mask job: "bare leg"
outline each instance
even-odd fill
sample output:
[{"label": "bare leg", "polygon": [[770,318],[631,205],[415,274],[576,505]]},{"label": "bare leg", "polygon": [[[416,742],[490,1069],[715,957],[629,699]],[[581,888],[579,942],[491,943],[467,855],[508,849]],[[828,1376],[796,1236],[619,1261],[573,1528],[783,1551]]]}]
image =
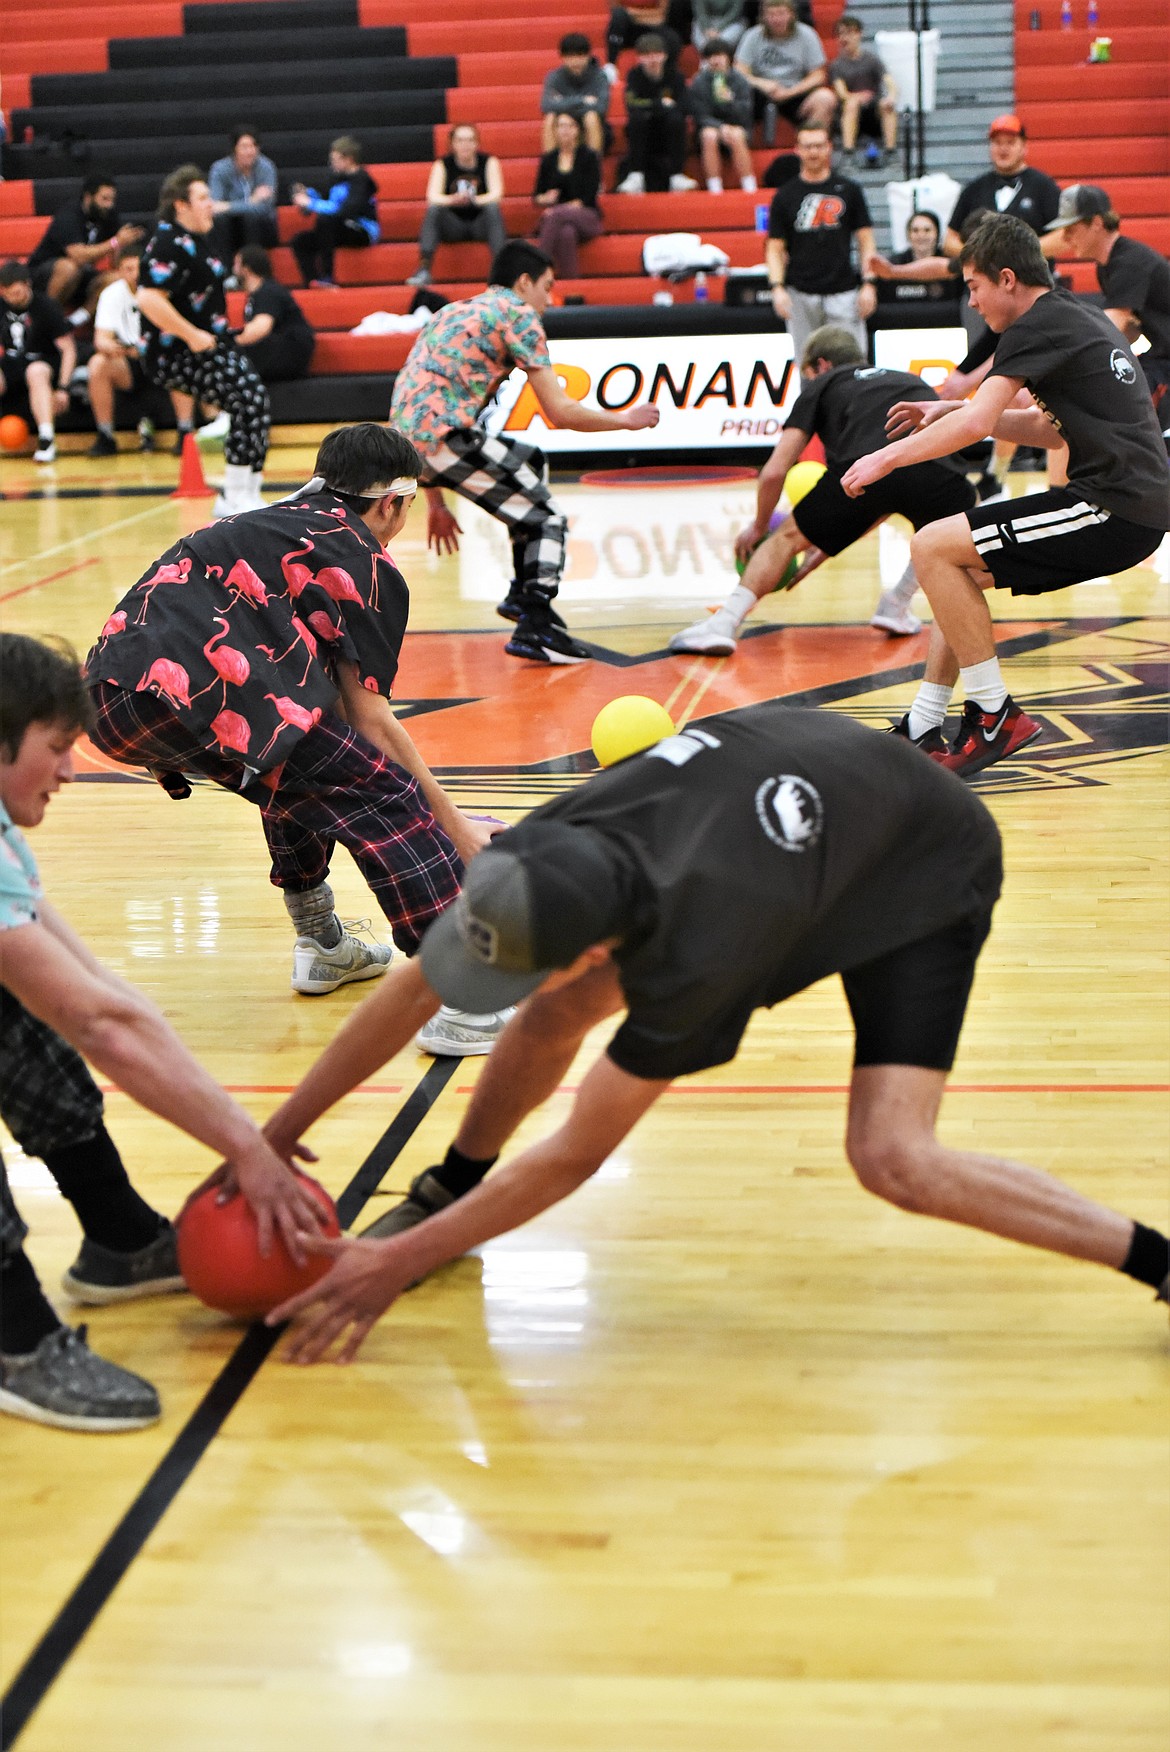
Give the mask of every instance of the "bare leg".
[{"label": "bare leg", "polygon": [[63,305],[76,289],[81,277],[81,269],[66,257],[60,257],[54,262],[46,288],[47,295]]},{"label": "bare leg", "polygon": [[858,135],[861,100],[859,94],[851,93],[843,100],[840,121],[842,149],[850,153],[855,149]]},{"label": "bare leg", "polygon": [[88,373],[88,394],[95,423],[100,426],[113,426],[116,389],[128,390],[132,384],[129,367],[125,359],[95,351],[90,361]]},{"label": "bare leg", "polygon": [[889,1065],[856,1068],[852,1077],[847,1130],[847,1155],[863,1187],[903,1209],[958,1223],[1049,1251],[1117,1268],[1125,1261],[1134,1233],[1134,1222],[1092,1201],[1036,1169],[998,1158],[949,1148],[938,1142],[934,1130],[946,1080],[945,1073],[911,1066]]},{"label": "bare leg", "polygon": [[990,611],[984,593],[995,582],[982,566],[966,516],[959,514],[927,525],[911,539],[911,561],[921,586],[931,604],[936,623],[961,668],[971,667],[996,655]]},{"label": "bare leg", "polygon": [[800,531],[790,515],[755,551],[744,570],[741,582],[743,587],[752,592],[758,600],[775,591],[791,559],[810,545],[808,540]]},{"label": "bare leg", "polygon": [[897,139],[897,107],[891,99],[882,99],[879,105],[880,118],[884,150],[891,155],[896,149]]},{"label": "bare leg", "polygon": [[542,114],[541,138],[541,152],[545,153],[553,149],[555,143],[555,116],[551,113]]},{"label": "bare leg", "polygon": [[54,429],[54,398],[52,374],[48,363],[35,359],[28,366],[26,372],[26,388],[31,412],[38,430],[45,427]]},{"label": "bare leg", "polygon": [[[586,111],[582,118],[582,127],[585,144],[601,156],[604,152],[604,132],[601,117],[594,111]],[[546,149],[550,151],[553,141]]]},{"label": "bare leg", "polygon": [[709,185],[713,182],[721,183],[722,171],[719,148],[719,130],[714,127],[704,127],[700,132],[700,153],[704,180]]},{"label": "bare leg", "polygon": [[751,189],[755,187],[755,179],[754,166],[745,130],[728,125],[725,131],[724,138],[729,148],[733,167],[741,185]]}]

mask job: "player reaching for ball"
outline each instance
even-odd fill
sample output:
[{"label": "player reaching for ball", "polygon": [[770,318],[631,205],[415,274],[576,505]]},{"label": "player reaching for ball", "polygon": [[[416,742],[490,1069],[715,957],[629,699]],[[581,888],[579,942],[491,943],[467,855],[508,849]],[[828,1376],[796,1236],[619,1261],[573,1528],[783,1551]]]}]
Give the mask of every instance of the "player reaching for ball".
[{"label": "player reaching for ball", "polygon": [[[897,739],[843,717],[770,703],[706,720],[624,761],[539,809],[473,860],[460,899],[429,931],[416,960],[391,972],[268,1124],[279,1150],[385,1062],[438,1003],[520,1006],[495,1046],[446,1161],[416,1178],[407,1199],[359,1239],[309,1244],[335,1260],[324,1280],[268,1317],[306,1313],[289,1355],[311,1363],[341,1339],[340,1359],[350,1359],[374,1322],[404,1289],[440,1265],[535,1216],[589,1179],[675,1078],[732,1061],[750,1017],[834,973],[841,975],[856,1034],[845,1150],[863,1186],[896,1206],[1123,1271],[1166,1297],[1170,1247],[1165,1235],[1108,1210],[1033,1168],[940,1143],[935,1127],[972,980],[1002,880],[999,833],[987,809],[956,780]],[[559,1087],[591,1027],[625,1012],[605,1052],[584,1075],[565,1123],[489,1174],[498,1155],[523,1119]]]},{"label": "player reaching for ball", "polygon": [[[808,338],[800,371],[805,384],[785,423],[784,430],[759,478],[756,519],[737,536],[735,553],[746,562],[741,581],[721,608],[671,638],[671,651],[716,656],[733,654],[741,625],[762,598],[779,589],[791,588],[825,559],[839,554],[889,514],[900,513],[917,529],[934,519],[961,513],[975,504],[975,494],[959,465],[949,461],[925,466],[859,509],[841,488],[842,475],[857,458],[884,440],[889,409],[898,403],[938,401],[934,390],[917,375],[867,365],[855,337],[842,327],[822,326]],[[813,435],[822,439],[827,459],[826,472],[771,535],[768,523],[801,453]],[[917,634],[922,626],[909,607],[919,583],[909,564],[896,584],[881,593],[870,625],[897,637]],[[798,555],[813,550],[797,570],[789,571]]]}]

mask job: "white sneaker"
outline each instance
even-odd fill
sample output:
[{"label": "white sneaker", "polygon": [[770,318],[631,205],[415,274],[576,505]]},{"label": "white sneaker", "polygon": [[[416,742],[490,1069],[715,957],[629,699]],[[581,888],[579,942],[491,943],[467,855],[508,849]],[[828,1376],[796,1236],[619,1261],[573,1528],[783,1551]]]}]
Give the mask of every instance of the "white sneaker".
[{"label": "white sneaker", "polygon": [[923,623],[891,592],[883,592],[870,622],[871,626],[897,636],[911,636],[921,631]]},{"label": "white sneaker", "polygon": [[216,519],[240,515],[261,508],[262,502],[258,503],[250,494],[233,496],[220,492],[214,501],[212,509],[212,517]]},{"label": "white sneaker", "polygon": [[733,654],[736,648],[737,639],[734,631],[727,631],[727,621],[716,614],[675,634],[669,642],[669,649],[674,652],[724,656]]},{"label": "white sneaker", "polygon": [[195,433],[196,441],[199,445],[215,445],[221,443],[229,434],[231,426],[230,414],[222,410],[212,421],[199,428]]},{"label": "white sneaker", "polygon": [[480,1056],[489,1053],[500,1033],[515,1011],[515,1006],[493,1013],[479,1014],[468,1013],[443,1004],[437,1013],[416,1035],[416,1044],[421,1051],[440,1057]]},{"label": "white sneaker", "polygon": [[329,993],[346,983],[376,978],[385,973],[393,956],[393,946],[360,940],[345,930],[340,944],[326,950],[312,938],[298,937],[294,949],[291,989],[306,995],[321,995]]},{"label": "white sneaker", "polygon": [[645,194],[645,177],[643,173],[634,171],[629,173],[617,187],[615,192],[626,195]]},{"label": "white sneaker", "polygon": [[619,79],[619,74],[615,64],[611,62],[604,65],[602,69],[608,82],[611,86],[616,85]]},{"label": "white sneaker", "polygon": [[699,186],[696,180],[678,172],[669,178],[669,189],[673,192],[687,192],[696,190]]},{"label": "white sneaker", "polygon": [[57,452],[54,439],[44,440],[38,440],[38,445],[33,455],[34,462],[42,464],[51,464],[56,460]]}]

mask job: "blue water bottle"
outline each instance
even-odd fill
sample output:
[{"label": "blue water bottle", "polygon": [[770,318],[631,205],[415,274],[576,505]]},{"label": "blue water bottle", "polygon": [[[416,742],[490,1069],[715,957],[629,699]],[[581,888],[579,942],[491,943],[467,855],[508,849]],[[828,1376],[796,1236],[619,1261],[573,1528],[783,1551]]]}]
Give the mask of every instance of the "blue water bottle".
[{"label": "blue water bottle", "polygon": [[1062,0],[1060,19],[1062,30],[1071,30],[1073,22],[1071,0]]}]

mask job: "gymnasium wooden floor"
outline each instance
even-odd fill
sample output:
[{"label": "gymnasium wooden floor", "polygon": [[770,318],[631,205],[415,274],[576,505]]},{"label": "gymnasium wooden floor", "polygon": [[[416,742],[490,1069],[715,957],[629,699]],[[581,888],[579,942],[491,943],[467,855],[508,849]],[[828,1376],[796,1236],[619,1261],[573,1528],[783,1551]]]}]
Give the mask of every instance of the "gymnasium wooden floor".
[{"label": "gymnasium wooden floor", "polygon": [[[839,987],[829,982],[755,1023],[737,1064],[678,1086],[577,1197],[404,1297],[350,1370],[297,1371],[186,1296],[86,1314],[96,1347],[157,1381],[166,1407],[160,1427],[123,1438],[70,1435],[2,1419],[2,1678],[22,1705],[44,1695],[19,1739],[24,1752],[926,1752],[1163,1752],[1170,1738],[1166,1311],[1126,1279],[883,1208],[854,1185],[840,1146],[851,1040]],[[1169,561],[1042,599],[1042,618],[995,598],[1011,683],[1045,722],[1043,741],[981,784],[1005,833],[1008,877],[943,1116],[945,1135],[1042,1165],[1136,1217],[1166,1226],[1170,1071],[1166,998]],[[396,555],[414,590],[400,695],[421,749],[463,799],[512,818],[577,778],[595,709],[616,693],[647,692],[687,719],[779,694],[881,723],[906,706],[924,640],[891,642],[867,627],[880,573],[901,570],[905,534],[886,530],[767,608],[732,661],[668,657],[668,634],[726,594],[728,541],[751,505],[750,485],[603,490],[567,485],[573,560],[563,599],[575,629],[611,654],[584,669],[543,672],[505,657],[497,601],[508,557],[497,526],[467,511],[462,560],[428,560],[417,510]],[[33,838],[49,892],[102,957],[157,998],[207,1065],[264,1116],[363,994],[296,1000],[287,989],[292,938],[249,810],[207,788],[183,804],[91,761]],[[64,458],[50,471],[0,463],[3,624],[17,631],[66,633],[84,653],[118,594],[201,510],[142,490],[172,482],[174,462]],[[336,1195],[384,1139],[362,1224],[444,1149],[479,1071],[476,1060],[438,1068],[409,1049],[316,1130],[324,1181]],[[168,1210],[212,1164],[204,1152],[113,1093],[109,1120],[139,1184]],[[35,1263],[51,1288],[76,1249],[76,1224],[35,1163],[16,1162]],[[372,910],[357,872],[340,860],[334,880],[348,916]],[[295,485],[313,452],[280,450],[272,474]]]}]

